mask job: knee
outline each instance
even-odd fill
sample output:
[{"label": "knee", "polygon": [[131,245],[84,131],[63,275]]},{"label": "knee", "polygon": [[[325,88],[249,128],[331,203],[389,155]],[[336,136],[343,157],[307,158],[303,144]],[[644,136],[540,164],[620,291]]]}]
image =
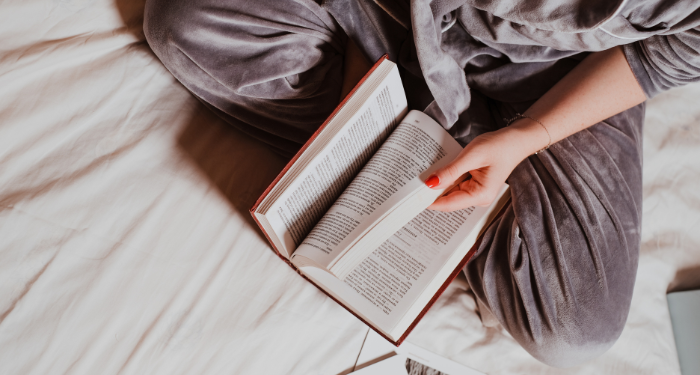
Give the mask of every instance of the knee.
[{"label": "knee", "polygon": [[[536,340],[518,340],[525,350],[538,360],[550,366],[562,368],[566,368],[580,365],[593,359],[605,353],[617,340],[623,326],[617,327],[608,326],[612,335],[608,334],[598,338],[594,335],[585,334],[586,327],[569,327],[574,322],[567,322],[562,326],[557,328],[541,336]],[[600,322],[600,325],[606,326],[605,322]]]},{"label": "knee", "polygon": [[208,90],[207,80],[211,78],[202,72],[212,61],[208,58],[213,54],[206,50],[208,43],[199,36],[203,27],[203,1],[161,0],[147,0],[144,15],[144,21],[143,28],[147,43],[153,52],[170,73],[191,91],[200,96]]},{"label": "knee", "polygon": [[183,19],[185,14],[182,4],[178,1],[148,0],[145,7],[144,14],[144,22],[143,26],[144,34],[149,45],[156,55],[162,60],[167,59],[168,53],[168,49],[173,39],[177,39],[183,32],[182,28],[187,24]]},{"label": "knee", "polygon": [[481,248],[466,266],[467,278],[474,292],[518,343],[538,360],[555,367],[569,367],[578,365],[601,355],[615,343],[623,330],[629,311],[636,272],[636,255],[623,247],[616,249],[612,240],[607,242],[611,256],[585,244],[569,242],[567,247],[559,247],[547,242],[526,242],[516,222],[514,210],[509,209],[484,236]]}]

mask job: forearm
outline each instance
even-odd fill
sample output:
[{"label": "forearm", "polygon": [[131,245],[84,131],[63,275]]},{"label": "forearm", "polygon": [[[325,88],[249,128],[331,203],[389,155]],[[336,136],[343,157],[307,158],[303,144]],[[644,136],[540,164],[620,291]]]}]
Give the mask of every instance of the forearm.
[{"label": "forearm", "polygon": [[644,101],[646,97],[627,62],[621,47],[616,47],[608,50],[591,54],[528,109],[523,115],[539,120],[546,128],[536,122],[526,118],[515,122],[507,130],[522,139],[521,157],[525,157],[545,147],[549,142],[554,143],[636,105]]},{"label": "forearm", "polygon": [[545,147],[638,104],[644,101],[646,97],[631,70],[620,47],[609,50],[591,54],[543,96],[524,113],[526,118],[519,119],[506,128],[480,135],[470,142],[456,159],[425,181],[430,188],[440,188],[451,184],[468,171],[472,178],[461,183],[444,196],[435,201],[429,208],[444,211],[451,211],[475,205],[485,205],[491,203],[497,191],[513,170],[522,160]]}]

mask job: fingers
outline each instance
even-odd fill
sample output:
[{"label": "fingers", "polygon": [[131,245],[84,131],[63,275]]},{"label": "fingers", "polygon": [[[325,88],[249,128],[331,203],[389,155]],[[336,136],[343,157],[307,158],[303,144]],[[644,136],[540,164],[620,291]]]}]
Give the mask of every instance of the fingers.
[{"label": "fingers", "polygon": [[472,178],[458,184],[458,189],[452,189],[445,195],[439,198],[428,208],[434,210],[449,212],[474,206],[487,206],[492,202],[502,185],[517,164],[521,159],[506,151],[512,148],[513,137],[505,136],[497,131],[483,134],[477,137],[465,147],[455,160],[426,179],[425,184],[429,187],[435,189],[444,189],[449,187],[468,172]]},{"label": "fingers", "polygon": [[474,157],[468,148],[465,148],[451,163],[432,174],[425,182],[428,187],[436,189],[450,186],[459,178],[471,170],[481,167],[483,166],[478,164],[480,158]]},{"label": "fingers", "polygon": [[459,190],[450,193],[439,198],[428,207],[428,209],[433,210],[445,212],[449,212],[473,206],[469,204],[470,198],[469,194],[463,191]]},{"label": "fingers", "polygon": [[468,180],[454,187],[445,195],[439,198],[432,204],[427,209],[448,212],[458,210],[474,206],[486,206],[492,203],[495,196],[489,187],[481,185],[473,180]]}]

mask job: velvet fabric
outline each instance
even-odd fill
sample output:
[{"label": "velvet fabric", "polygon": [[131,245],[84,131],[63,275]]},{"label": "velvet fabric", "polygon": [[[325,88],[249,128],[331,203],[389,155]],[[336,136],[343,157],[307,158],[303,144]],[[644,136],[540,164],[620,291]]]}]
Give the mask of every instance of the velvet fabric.
[{"label": "velvet fabric", "polygon": [[[234,0],[147,0],[144,30],[154,52],[178,80],[228,123],[276,148],[281,154],[292,155],[337,106],[342,82],[343,56],[348,38],[352,38],[372,62],[385,53],[398,63],[411,108],[425,110],[464,145],[479,134],[505,126],[505,119],[525,110],[590,52],[622,45],[634,73],[647,96],[700,78],[700,2],[547,0],[501,1],[475,0],[377,0],[328,0],[320,4],[310,0],[260,0],[253,2]],[[640,105],[584,130],[523,161],[509,177],[513,198],[504,216],[490,226],[477,253],[464,270],[484,315],[493,315],[527,351],[540,360],[554,366],[574,366],[601,354],[619,337],[628,313],[637,269],[641,222],[642,128],[645,105]]]}]

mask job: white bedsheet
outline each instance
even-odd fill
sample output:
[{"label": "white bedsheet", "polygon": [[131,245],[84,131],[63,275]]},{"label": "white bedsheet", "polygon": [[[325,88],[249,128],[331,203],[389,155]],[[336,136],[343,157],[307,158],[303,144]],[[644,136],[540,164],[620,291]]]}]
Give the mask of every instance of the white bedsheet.
[{"label": "white bedsheet", "polygon": [[[0,374],[340,374],[352,370],[368,328],[305,281],[274,255],[246,211],[285,162],[257,142],[237,132],[208,112],[171,77],[147,47],[141,30],[143,2],[136,0],[6,0],[0,4]],[[632,311],[620,341],[601,358],[565,373],[670,374],[679,372],[665,298],[666,289],[700,285],[696,276],[700,267],[700,86],[696,85],[666,93],[650,103],[645,137],[644,240]],[[563,373],[532,360],[503,330],[483,328],[463,278],[456,281],[410,337],[411,342],[486,373]]]}]

